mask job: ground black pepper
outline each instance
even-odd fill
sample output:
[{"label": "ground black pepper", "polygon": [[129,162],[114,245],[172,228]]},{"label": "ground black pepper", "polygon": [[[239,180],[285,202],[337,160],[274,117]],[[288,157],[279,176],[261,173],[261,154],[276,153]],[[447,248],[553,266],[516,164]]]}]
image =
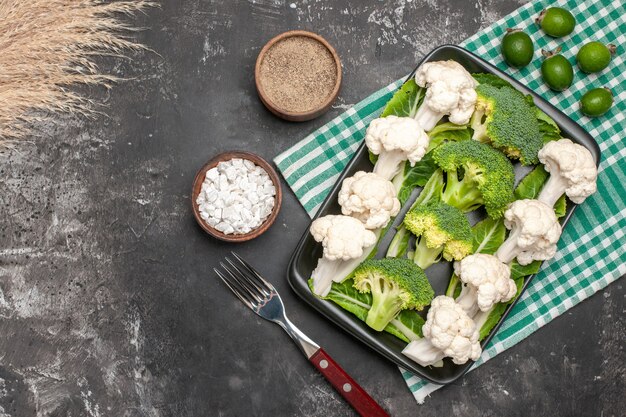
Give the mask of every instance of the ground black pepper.
[{"label": "ground black pepper", "polygon": [[333,92],[337,79],[337,70],[335,61],[332,54],[323,44],[316,40],[305,36],[293,36],[281,40],[272,46],[266,53],[260,65],[259,80],[266,97],[277,107],[284,111],[300,113],[310,111],[318,108],[326,102]]}]

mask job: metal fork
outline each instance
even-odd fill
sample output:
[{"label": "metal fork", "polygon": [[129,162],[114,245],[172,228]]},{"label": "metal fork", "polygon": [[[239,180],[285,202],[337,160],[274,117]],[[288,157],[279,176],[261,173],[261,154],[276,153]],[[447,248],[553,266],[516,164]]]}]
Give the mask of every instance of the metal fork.
[{"label": "metal fork", "polygon": [[236,253],[231,252],[235,260],[225,257],[225,262],[219,262],[222,269],[214,268],[215,272],[235,295],[256,314],[263,318],[276,323],[282,327],[290,336],[309,360],[356,411],[363,417],[389,417],[387,413],[369,396],[365,390],[361,387],[319,346],[289,321],[285,314],[284,305],[276,289],[251,266]]}]

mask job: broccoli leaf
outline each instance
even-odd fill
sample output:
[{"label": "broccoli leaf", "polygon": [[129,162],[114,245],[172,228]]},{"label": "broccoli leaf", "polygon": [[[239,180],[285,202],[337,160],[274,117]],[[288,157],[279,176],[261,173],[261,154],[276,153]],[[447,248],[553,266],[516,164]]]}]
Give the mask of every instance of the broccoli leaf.
[{"label": "broccoli leaf", "polygon": [[538,165],[520,181],[514,192],[515,199],[533,199],[537,197],[546,180],[548,179],[549,173],[540,165]]},{"label": "broccoli leaf", "polygon": [[[402,182],[398,190],[398,198],[403,205],[416,187],[424,187],[436,169],[438,169],[432,158],[432,154],[429,152],[418,162],[412,168],[409,163],[405,162],[403,174],[401,178]],[[394,183],[396,180],[394,177]]]},{"label": "broccoli leaf", "polygon": [[428,180],[421,191],[418,197],[410,208],[416,207],[418,205],[425,204],[432,201],[440,201],[444,185],[443,173],[440,169],[436,169],[433,173]]},{"label": "broccoli leaf", "polygon": [[412,77],[403,84],[394,94],[383,110],[381,117],[385,117],[391,115],[402,117],[414,117],[421,103],[426,90],[418,86],[415,82],[414,78]]},{"label": "broccoli leaf", "polygon": [[506,309],[509,303],[497,303],[492,309],[487,317],[485,322],[482,325],[479,332],[479,340],[483,340],[484,338],[488,336],[491,331],[499,321]]},{"label": "broccoli leaf", "polygon": [[393,238],[387,250],[386,257],[404,257],[407,252],[412,234],[401,224]]},{"label": "broccoli leaf", "polygon": [[392,320],[385,330],[389,333],[407,342],[419,339],[423,337],[422,328],[425,322],[421,315],[414,310],[402,310],[396,318]]},{"label": "broccoli leaf", "polygon": [[550,141],[555,140],[559,140],[561,137],[560,133],[560,129],[554,120],[544,112],[537,107],[535,107],[535,111],[537,119],[539,123],[539,127],[543,140],[544,144]]},{"label": "broccoli leaf", "polygon": [[[542,165],[538,165],[520,181],[514,192],[515,198],[518,199],[535,199],[539,194],[545,182],[548,180],[549,174]],[[555,213],[558,219],[562,217],[566,214],[567,204],[564,193],[557,201],[554,206]]]},{"label": "broccoli leaf", "polygon": [[566,214],[567,206],[567,202],[564,193],[557,201],[554,206],[555,213],[558,219],[562,217]]},{"label": "broccoli leaf", "polygon": [[541,266],[542,262],[536,260],[529,264],[523,266],[517,263],[517,261],[513,261],[510,268],[511,270],[511,279],[516,280],[531,275],[536,274],[539,270]]},{"label": "broccoli leaf", "polygon": [[487,216],[485,219],[477,223],[472,227],[473,239],[473,253],[479,253],[494,254],[504,241],[506,236],[506,229],[501,219],[495,220]]},{"label": "broccoli leaf", "polygon": [[327,296],[323,298],[332,301],[344,309],[355,315],[360,320],[364,321],[366,317],[372,301],[371,294],[367,294],[361,293],[354,288],[352,278],[340,283],[333,282],[331,289]]},{"label": "broccoli leaf", "polygon": [[[354,288],[352,278],[340,283],[334,282],[328,295],[324,299],[329,300],[340,306],[340,307],[356,316],[360,321],[365,321],[368,312],[372,303],[372,296],[368,293],[361,293]],[[422,337],[421,329],[424,323],[423,319],[415,310],[404,310],[385,327],[384,331],[408,343],[413,340],[416,340]],[[311,279],[308,284],[311,285]]]},{"label": "broccoli leaf", "polygon": [[431,150],[435,148],[445,141],[458,141],[471,139],[471,133],[469,127],[466,125],[459,125],[449,122],[445,122],[434,127],[428,134],[430,141],[428,150]]},{"label": "broccoli leaf", "polygon": [[447,296],[452,297],[456,299],[459,296],[462,289],[462,285],[458,285],[460,284],[460,280],[458,276],[454,273],[453,273],[451,277],[447,288],[445,294]]},{"label": "broccoli leaf", "polygon": [[475,73],[471,76],[480,84],[486,84],[491,85],[498,88],[506,86],[512,87],[510,83],[503,79],[495,75],[487,73]]}]

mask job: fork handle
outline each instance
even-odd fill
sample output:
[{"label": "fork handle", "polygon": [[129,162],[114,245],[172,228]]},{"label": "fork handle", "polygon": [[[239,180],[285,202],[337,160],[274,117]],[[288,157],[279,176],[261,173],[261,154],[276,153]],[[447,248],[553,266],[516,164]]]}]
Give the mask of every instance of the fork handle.
[{"label": "fork handle", "polygon": [[390,417],[371,396],[345,372],[321,347],[309,359],[320,372],[343,397],[358,413],[361,417]]}]

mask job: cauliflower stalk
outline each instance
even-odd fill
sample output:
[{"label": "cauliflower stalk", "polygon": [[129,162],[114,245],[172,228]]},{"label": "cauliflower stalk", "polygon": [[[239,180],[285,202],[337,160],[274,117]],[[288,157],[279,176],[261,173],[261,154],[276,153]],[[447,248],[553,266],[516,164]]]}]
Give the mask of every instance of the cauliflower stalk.
[{"label": "cauliflower stalk", "polygon": [[450,122],[459,125],[468,124],[474,109],[477,97],[475,87],[479,84],[464,67],[454,60],[427,62],[418,69],[415,75],[416,82],[420,87],[428,87],[424,100],[415,117],[424,130],[431,131],[443,117],[447,115]]},{"label": "cauliflower stalk", "polygon": [[315,294],[324,297],[329,293],[333,281],[341,282],[348,278],[356,267],[367,258],[377,241],[377,234],[369,230],[358,220],[352,217],[341,215],[329,215],[319,218],[312,222],[310,231],[314,239],[323,244],[323,257],[318,260],[318,264],[312,273],[312,289]]},{"label": "cauliflower stalk", "polygon": [[352,216],[363,222],[367,229],[377,229],[386,226],[390,219],[394,216],[398,214],[401,206],[396,194],[395,188],[391,181],[385,179],[374,173],[367,173],[363,171],[359,171],[353,176],[345,179],[342,184],[342,187],[338,195],[338,201],[342,209],[342,214]]},{"label": "cauliflower stalk", "polygon": [[460,261],[454,262],[454,269],[455,273],[465,285],[456,301],[470,317],[474,317],[478,311],[487,312],[497,303],[510,301],[517,292],[517,287],[514,281],[510,278],[511,274],[509,266],[503,263],[495,256],[481,253],[477,253],[466,257]]},{"label": "cauliflower stalk", "polygon": [[428,148],[430,139],[417,121],[409,117],[399,117],[392,115],[386,117],[373,120],[368,127],[365,136],[365,142],[369,150],[379,157],[372,171],[385,179],[390,180],[400,172],[404,162],[408,160],[411,166],[422,159]]},{"label": "cauliflower stalk", "polygon": [[520,265],[527,265],[536,260],[546,260],[551,258],[555,255],[557,243],[561,234],[561,227],[552,207],[539,200],[522,199],[512,203],[504,214],[504,225],[511,231],[507,239],[500,247],[495,255],[501,262],[509,264],[515,257]]},{"label": "cauliflower stalk", "polygon": [[538,199],[552,207],[564,192],[570,200],[577,204],[581,203],[590,195],[596,191],[597,168],[594,160],[589,150],[582,146],[574,143],[568,139],[559,139],[561,140],[548,142],[538,153],[539,160],[551,175],[539,194]]},{"label": "cauliflower stalk", "polygon": [[435,298],[432,302],[426,322],[422,328],[424,338],[409,343],[404,349],[402,353],[422,366],[428,366],[436,364],[445,357],[450,357],[455,364],[463,364],[470,360],[477,360],[482,352],[479,340],[479,332],[474,322],[456,302],[452,297],[442,295]]}]

